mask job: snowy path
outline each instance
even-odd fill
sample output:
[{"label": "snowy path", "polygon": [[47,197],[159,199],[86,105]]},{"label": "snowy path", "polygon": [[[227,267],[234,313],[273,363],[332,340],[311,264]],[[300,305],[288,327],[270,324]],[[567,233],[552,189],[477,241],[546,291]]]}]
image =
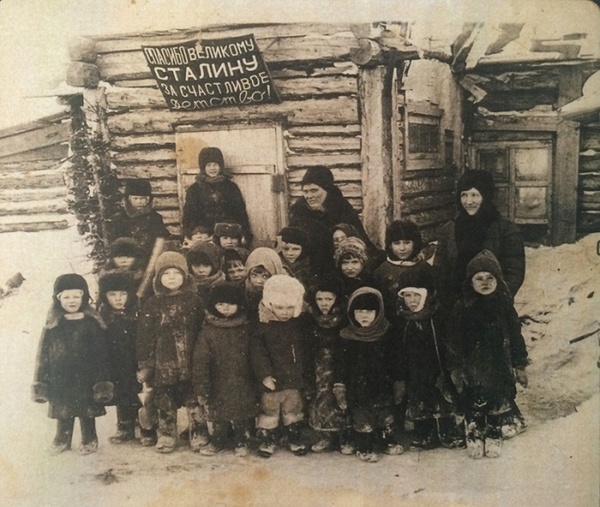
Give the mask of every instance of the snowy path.
[{"label": "snowy path", "polygon": [[[53,437],[54,423],[46,417],[47,406],[34,404],[28,399],[37,342],[50,300],[52,283],[57,275],[74,269],[84,275],[89,268],[74,229],[33,234],[21,233],[0,235],[0,282],[18,270],[28,279],[17,294],[0,301],[0,488],[3,505],[52,506],[73,505],[94,506],[98,505],[325,506],[448,505],[505,506],[597,506],[600,465],[600,395],[596,394],[566,417],[555,418],[591,396],[598,388],[597,339],[584,340],[577,348],[540,336],[532,343],[531,392],[520,392],[526,414],[532,423],[528,432],[506,443],[502,459],[469,460],[464,451],[438,450],[384,458],[377,464],[364,464],[355,458],[329,454],[298,458],[280,449],[270,461],[255,457],[240,459],[227,454],[206,459],[183,449],[166,456],[132,445],[113,447],[107,441],[115,426],[114,408],[97,422],[101,446],[97,454],[83,457],[72,451],[50,458],[43,452]],[[578,316],[571,313],[573,305],[557,306],[543,329],[556,329]],[[582,328],[593,324],[599,312],[590,317],[588,306],[581,306],[578,321]],[[591,303],[587,286],[578,285],[585,304]],[[537,311],[533,300],[521,304],[528,314]],[[535,257],[529,266],[537,266]]]}]

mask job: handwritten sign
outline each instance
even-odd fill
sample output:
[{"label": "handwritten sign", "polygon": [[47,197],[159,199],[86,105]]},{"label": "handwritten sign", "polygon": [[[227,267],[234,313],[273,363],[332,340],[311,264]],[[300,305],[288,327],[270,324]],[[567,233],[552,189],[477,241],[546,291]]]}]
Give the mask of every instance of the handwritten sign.
[{"label": "handwritten sign", "polygon": [[222,107],[281,102],[253,35],[249,35],[222,39],[204,40],[200,42],[194,40],[166,46],[141,46],[151,71],[170,110],[194,111]]}]

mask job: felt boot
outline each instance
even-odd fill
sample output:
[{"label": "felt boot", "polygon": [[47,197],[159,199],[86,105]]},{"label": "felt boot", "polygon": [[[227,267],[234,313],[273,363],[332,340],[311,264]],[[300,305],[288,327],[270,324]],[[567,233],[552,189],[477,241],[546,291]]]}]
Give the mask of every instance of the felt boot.
[{"label": "felt boot", "polygon": [[49,455],[56,455],[70,449],[71,446],[74,424],[74,418],[69,418],[65,419],[57,419],[56,435],[48,451]]},{"label": "felt boot", "polygon": [[486,433],[484,442],[485,446],[485,456],[491,458],[497,458],[501,456],[502,450],[502,434],[500,418],[499,416],[488,416],[487,423]]},{"label": "felt boot", "polygon": [[298,422],[291,424],[287,427],[288,435],[288,448],[294,455],[299,456],[303,456],[307,454],[308,450],[306,445],[303,440],[302,435],[302,426],[303,426],[301,422]]},{"label": "felt boot", "polygon": [[199,452],[202,447],[206,446],[209,442],[209,436],[204,411],[203,407],[199,405],[194,405],[187,407],[189,426],[189,438],[190,450],[194,452]]},{"label": "felt boot", "polygon": [[126,406],[117,406],[117,432],[108,440],[113,444],[119,444],[136,439],[135,438],[135,408]]},{"label": "felt boot", "polygon": [[375,436],[373,432],[367,433],[356,433],[357,449],[357,455],[360,460],[366,462],[370,463],[374,463],[378,461],[379,457],[374,450]]},{"label": "felt boot", "polygon": [[258,451],[259,456],[266,458],[270,458],[274,452],[276,447],[275,442],[275,431],[270,429],[266,429],[260,428],[257,435],[260,442],[259,446]]},{"label": "felt boot", "polygon": [[479,459],[484,457],[485,453],[484,435],[485,431],[485,418],[482,416],[476,416],[469,419],[466,423],[466,438],[467,452],[470,458]]},{"label": "felt boot", "polygon": [[340,452],[345,455],[351,455],[355,454],[356,450],[356,434],[352,428],[345,428],[342,432],[340,436]]},{"label": "felt boot", "polygon": [[96,452],[98,447],[98,440],[96,431],[95,418],[91,417],[79,417],[82,437],[81,445],[78,450],[79,454],[86,455]]},{"label": "felt boot", "polygon": [[155,448],[157,452],[164,453],[168,453],[173,452],[177,444],[177,411],[176,410],[158,410],[158,421],[157,442]]},{"label": "felt boot", "polygon": [[440,441],[438,436],[437,425],[434,418],[424,419],[414,421],[415,438],[411,443],[411,450],[428,450],[436,448],[440,446]]},{"label": "felt boot", "polygon": [[466,446],[465,442],[464,425],[461,426],[457,425],[454,417],[440,417],[438,421],[439,438],[442,446],[449,449],[456,448],[463,448]]},{"label": "felt boot", "polygon": [[235,444],[234,455],[240,457],[246,457],[249,453],[249,449],[248,444],[250,439],[252,424],[251,420],[241,420],[237,421],[233,421],[232,425],[234,442]]}]

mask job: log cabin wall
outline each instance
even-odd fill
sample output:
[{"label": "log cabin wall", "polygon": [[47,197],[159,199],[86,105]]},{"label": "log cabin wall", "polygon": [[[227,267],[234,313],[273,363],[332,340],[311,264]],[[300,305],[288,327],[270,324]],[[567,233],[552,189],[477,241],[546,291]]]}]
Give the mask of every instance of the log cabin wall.
[{"label": "log cabin wall", "polygon": [[361,185],[361,129],[357,102],[359,68],[349,59],[349,53],[356,40],[348,25],[283,25],[205,28],[201,36],[206,39],[228,37],[253,33],[281,97],[282,103],[217,109],[194,112],[170,112],[151,75],[141,49],[142,44],[164,44],[201,37],[198,31],[179,31],[150,35],[131,35],[94,39],[92,48],[84,57],[72,54],[73,65],[85,70],[92,60],[97,68],[99,80],[109,83],[109,87],[86,91],[89,121],[95,123],[98,104],[107,113],[99,128],[104,128],[111,150],[111,161],[119,178],[149,178],[155,195],[155,206],[163,216],[172,234],[180,235],[180,216],[178,198],[174,127],[184,125],[213,126],[258,122],[280,122],[284,130],[288,190],[291,201],[301,195],[300,180],[307,166],[321,164],[331,168],[338,186],[356,209],[362,211],[363,203]]},{"label": "log cabin wall", "polygon": [[596,232],[600,232],[600,123],[596,123],[584,125],[581,129],[581,144],[579,164],[578,193],[578,210],[577,233],[582,234]]}]

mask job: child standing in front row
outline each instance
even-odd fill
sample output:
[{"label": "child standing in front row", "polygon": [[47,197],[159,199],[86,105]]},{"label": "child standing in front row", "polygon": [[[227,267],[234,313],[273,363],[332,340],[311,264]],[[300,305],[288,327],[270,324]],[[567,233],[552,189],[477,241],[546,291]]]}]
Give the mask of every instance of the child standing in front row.
[{"label": "child standing in front row", "polygon": [[249,324],[246,317],[243,289],[237,283],[224,281],[216,283],[209,293],[206,316],[194,352],[193,380],[195,392],[201,405],[208,405],[207,418],[213,425],[213,430],[208,445],[200,449],[200,455],[211,456],[223,450],[228,445],[228,433],[231,427],[234,435],[235,455],[242,457],[248,454],[248,442],[253,426],[253,419],[257,414],[258,410],[256,386],[250,365],[250,337]]},{"label": "child standing in front row", "polygon": [[307,380],[310,364],[306,346],[307,332],[306,323],[300,316],[303,305],[304,287],[298,280],[287,275],[275,275],[266,281],[259,309],[259,322],[254,335],[251,353],[252,366],[255,376],[262,385],[263,389],[259,414],[257,421],[258,436],[260,440],[259,455],[266,458],[270,457],[275,449],[275,432],[281,419],[287,431],[290,451],[299,456],[306,454],[307,450],[301,434],[304,418],[304,403],[302,393],[307,386]]},{"label": "child standing in front row", "polygon": [[450,319],[447,340],[447,356],[453,382],[463,399],[466,422],[467,451],[471,458],[496,457],[501,455],[502,441],[502,416],[515,406],[516,389],[515,380],[526,388],[527,380],[525,369],[527,362],[527,353],[517,314],[512,304],[512,298],[503,277],[500,265],[491,251],[483,250],[468,263],[466,280],[463,285],[463,297],[456,303]]},{"label": "child standing in front row", "polygon": [[179,253],[169,251],[161,254],[156,263],[156,273],[153,281],[154,295],[144,305],[139,317],[136,344],[136,349],[138,364],[138,382],[154,386],[154,399],[158,414],[158,439],[155,447],[158,452],[165,453],[172,452],[177,444],[177,408],[185,406],[188,411],[190,442],[190,450],[197,451],[208,442],[206,424],[204,413],[194,397],[191,379],[193,349],[204,318],[204,306],[195,292],[195,287],[188,272],[186,259]]},{"label": "child standing in front row", "polygon": [[36,361],[32,398],[39,403],[49,402],[49,417],[57,420],[57,431],[50,450],[50,454],[58,454],[71,448],[75,417],[79,418],[81,429],[81,439],[80,454],[90,454],[97,450],[98,442],[95,423],[95,418],[106,414],[103,404],[109,402],[113,393],[113,386],[109,379],[109,374],[105,330],[105,325],[89,304],[90,299],[88,286],[84,278],[76,274],[65,274],[58,277],[54,283],[53,300],[40,341]]}]

